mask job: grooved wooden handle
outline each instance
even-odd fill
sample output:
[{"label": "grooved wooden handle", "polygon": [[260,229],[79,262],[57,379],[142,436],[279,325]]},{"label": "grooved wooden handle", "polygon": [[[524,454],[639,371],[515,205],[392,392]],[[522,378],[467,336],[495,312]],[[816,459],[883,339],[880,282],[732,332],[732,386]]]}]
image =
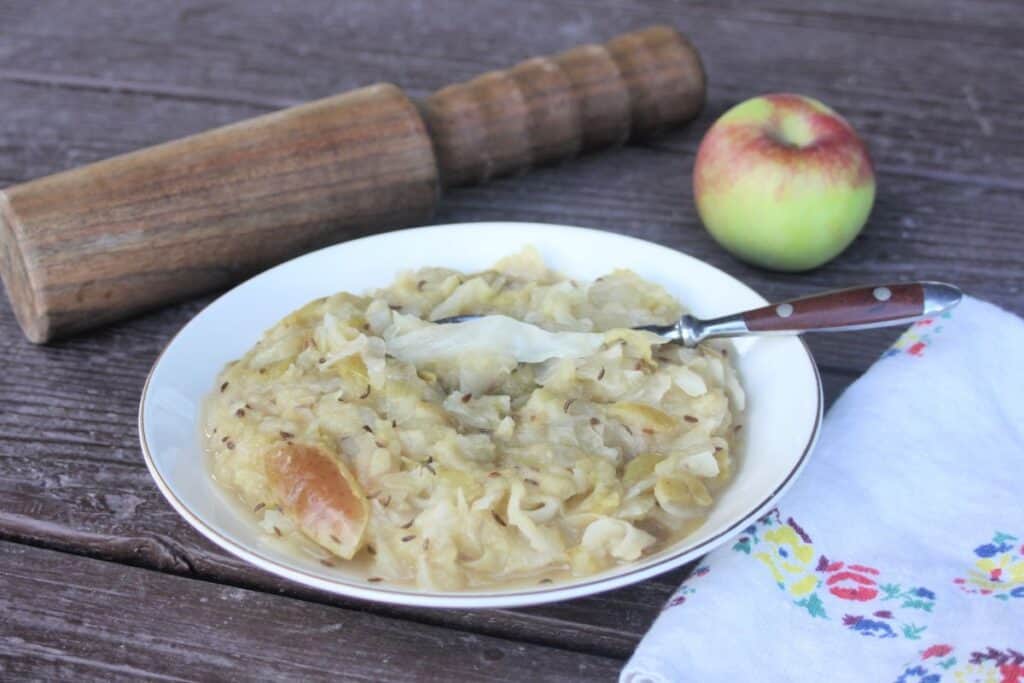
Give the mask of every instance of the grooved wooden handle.
[{"label": "grooved wooden handle", "polygon": [[866,327],[915,318],[925,314],[925,289],[921,282],[908,284],[895,284],[839,290],[806,297],[745,312],[742,316],[749,330],[755,332],[794,332],[816,330],[835,330]]},{"label": "grooved wooden handle", "polygon": [[441,179],[445,187],[478,183],[499,175],[523,171],[540,164],[575,156],[579,152],[621,143],[632,137],[652,135],[696,117],[705,98],[705,75],[695,48],[672,27],[657,26],[619,36],[606,44],[581,46],[551,58],[533,58],[506,70],[489,72],[465,83],[449,86],[431,95],[423,105],[424,117],[434,141]]},{"label": "grooved wooden handle", "polygon": [[694,49],[673,29],[658,27],[618,37],[603,46],[584,46],[550,59],[539,58],[439,91],[427,99],[422,112],[395,85],[378,84],[8,188],[0,193],[0,271],[18,321],[30,341],[42,342],[232,283],[266,267],[309,250],[359,234],[426,221],[434,211],[442,184],[465,184],[651,133],[694,117],[704,100],[704,74]]}]

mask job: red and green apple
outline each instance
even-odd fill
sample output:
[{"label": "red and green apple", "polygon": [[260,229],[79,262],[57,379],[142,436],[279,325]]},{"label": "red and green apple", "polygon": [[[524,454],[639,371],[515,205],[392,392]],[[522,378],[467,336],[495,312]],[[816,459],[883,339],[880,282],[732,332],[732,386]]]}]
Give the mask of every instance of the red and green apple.
[{"label": "red and green apple", "polygon": [[755,265],[783,271],[800,271],[817,267],[834,258],[852,242],[867,220],[875,197],[875,176],[866,147],[846,120],[816,99],[792,94],[771,94],[750,99],[730,109],[718,119],[702,140],[696,159],[693,177],[695,199],[701,219],[714,238],[732,254]]}]

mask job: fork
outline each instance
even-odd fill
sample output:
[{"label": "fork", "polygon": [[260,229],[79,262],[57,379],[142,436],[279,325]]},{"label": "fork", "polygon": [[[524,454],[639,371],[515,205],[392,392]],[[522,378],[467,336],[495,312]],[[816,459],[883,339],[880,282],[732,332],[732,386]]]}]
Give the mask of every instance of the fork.
[{"label": "fork", "polygon": [[[901,325],[941,314],[955,307],[962,298],[962,291],[952,284],[925,281],[919,282],[857,287],[827,291],[724,316],[708,319],[685,315],[672,324],[643,326],[635,328],[657,334],[667,343],[679,343],[692,348],[706,339],[773,334],[799,334],[805,332],[834,332]],[[459,315],[434,321],[441,324],[458,323],[487,317],[483,315]]]}]

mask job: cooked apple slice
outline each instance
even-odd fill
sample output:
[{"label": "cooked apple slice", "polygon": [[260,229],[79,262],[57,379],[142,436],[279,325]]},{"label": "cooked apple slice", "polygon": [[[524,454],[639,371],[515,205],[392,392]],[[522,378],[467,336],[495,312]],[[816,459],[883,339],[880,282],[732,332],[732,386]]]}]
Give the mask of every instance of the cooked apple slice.
[{"label": "cooked apple slice", "polygon": [[265,461],[266,473],[272,490],[284,513],[294,520],[301,531],[322,547],[345,559],[351,559],[361,546],[369,514],[369,503],[358,482],[343,463],[320,447],[301,444],[287,443],[269,452]]}]

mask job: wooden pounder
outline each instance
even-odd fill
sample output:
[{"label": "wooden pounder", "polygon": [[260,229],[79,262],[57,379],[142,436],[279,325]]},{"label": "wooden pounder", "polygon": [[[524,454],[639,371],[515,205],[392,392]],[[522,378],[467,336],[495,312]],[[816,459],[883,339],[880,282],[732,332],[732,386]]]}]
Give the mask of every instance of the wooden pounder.
[{"label": "wooden pounder", "polygon": [[603,45],[581,46],[554,57],[529,59],[507,70],[486,73],[470,81],[442,88],[417,106],[394,84],[377,84],[7,188],[0,193],[0,272],[18,321],[29,340],[40,343],[236,282],[262,269],[315,248],[368,232],[426,222],[432,216],[444,188],[481,182],[595,149],[658,133],[695,117],[705,101],[705,75],[693,46],[673,28],[658,26],[620,36]]}]

